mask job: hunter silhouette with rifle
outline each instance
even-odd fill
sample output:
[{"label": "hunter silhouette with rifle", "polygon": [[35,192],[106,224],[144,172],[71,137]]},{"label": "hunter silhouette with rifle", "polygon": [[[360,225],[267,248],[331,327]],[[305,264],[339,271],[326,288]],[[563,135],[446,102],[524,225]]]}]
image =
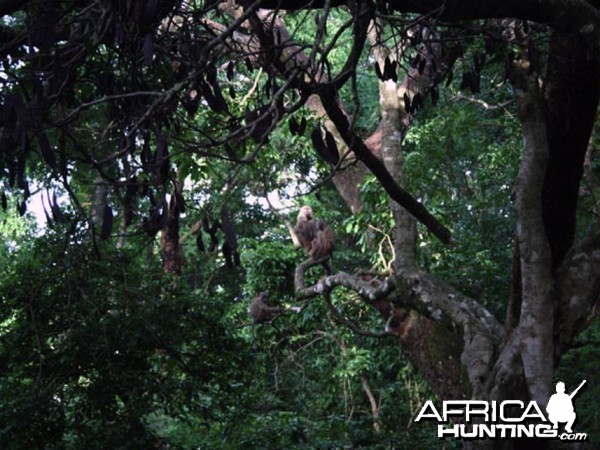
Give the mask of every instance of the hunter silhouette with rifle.
[{"label": "hunter silhouette with rifle", "polygon": [[572,427],[576,418],[576,414],[573,406],[572,399],[586,382],[585,380],[570,394],[565,394],[565,384],[559,381],[556,385],[556,393],[551,396],[548,402],[546,409],[548,413],[549,419],[553,424],[553,429],[558,429],[558,422],[566,422],[565,429],[568,433],[572,433]]}]

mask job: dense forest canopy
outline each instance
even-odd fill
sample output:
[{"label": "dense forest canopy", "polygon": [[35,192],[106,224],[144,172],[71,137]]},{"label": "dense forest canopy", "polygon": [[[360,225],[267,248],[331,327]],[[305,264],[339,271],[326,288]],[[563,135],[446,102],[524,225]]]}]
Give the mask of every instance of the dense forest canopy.
[{"label": "dense forest canopy", "polygon": [[[578,396],[576,430],[588,432],[588,443],[600,440],[599,416],[595,404],[599,328],[594,319],[600,297],[600,168],[595,127],[599,95],[600,12],[598,2],[581,0],[313,1],[0,1],[0,263],[0,441],[9,448],[436,448],[435,427],[413,421],[425,399],[522,400],[545,405],[559,378],[572,390],[584,378],[588,383]],[[444,441],[446,446],[479,448],[520,448],[536,441]]]}]

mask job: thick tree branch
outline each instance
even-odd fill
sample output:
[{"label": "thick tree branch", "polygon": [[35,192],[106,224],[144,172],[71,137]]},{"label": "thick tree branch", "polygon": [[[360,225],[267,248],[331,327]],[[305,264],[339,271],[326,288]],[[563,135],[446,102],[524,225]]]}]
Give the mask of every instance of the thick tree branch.
[{"label": "thick tree branch", "polygon": [[386,297],[394,288],[394,283],[392,279],[386,279],[381,285],[376,287],[369,283],[361,280],[360,278],[343,272],[321,278],[316,284],[307,287],[305,284],[304,274],[309,268],[321,263],[310,258],[305,261],[296,267],[294,280],[295,292],[297,298],[302,300],[315,297],[322,294],[331,292],[332,289],[339,286],[345,287],[356,292],[362,298],[370,302]]},{"label": "thick tree branch", "polygon": [[431,275],[425,273],[408,275],[404,273],[397,277],[395,294],[398,304],[416,310],[422,315],[431,319],[437,326],[448,330],[447,339],[461,340],[461,361],[466,371],[472,390],[471,397],[479,399],[486,398],[489,387],[490,376],[502,335],[502,327],[493,315],[482,305],[475,300],[463,295],[451,286]]}]

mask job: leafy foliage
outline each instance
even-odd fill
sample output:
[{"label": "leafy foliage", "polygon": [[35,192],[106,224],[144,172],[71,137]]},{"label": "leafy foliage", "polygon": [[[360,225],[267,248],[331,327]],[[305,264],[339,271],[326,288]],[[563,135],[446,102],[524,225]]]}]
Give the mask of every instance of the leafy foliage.
[{"label": "leafy foliage", "polygon": [[[403,358],[395,346],[353,336],[337,326],[321,303],[311,303],[301,314],[278,317],[272,326],[247,327],[246,301],[239,301],[266,287],[281,304],[289,302],[291,275],[297,257],[289,243],[280,240],[275,229],[263,240],[243,242],[245,275],[242,290],[226,280],[241,279],[206,261],[194,263],[190,253],[189,268],[180,278],[164,274],[155,262],[134,250],[115,252],[102,246],[102,259],[96,257],[83,228],[68,236],[58,228],[46,231],[28,247],[19,248],[0,285],[0,298],[3,311],[10,311],[0,329],[0,366],[5,374],[0,385],[0,402],[2,406],[3,440],[11,448],[39,447],[58,448],[140,448],[165,443],[180,448],[254,448],[258,445],[265,448],[361,445],[376,446],[384,442],[420,442],[431,434],[421,427],[414,436],[404,433],[422,399],[431,395],[410,366],[397,360]],[[374,434],[369,404],[360,384],[363,377],[370,382],[381,404],[381,434]],[[381,320],[347,295],[334,301],[354,314],[367,314],[375,327]],[[202,263],[202,272],[213,271],[213,277],[191,290],[187,282]]]},{"label": "leafy foliage", "polygon": [[144,423],[148,415],[159,410],[180,414],[184,408],[202,417],[210,417],[215,406],[206,404],[206,399],[227,386],[227,378],[240,378],[231,374],[240,368],[243,347],[224,332],[224,324],[219,321],[223,306],[211,299],[198,300],[198,293],[184,290],[169,277],[156,270],[148,271],[129,254],[105,255],[106,260],[97,260],[89,247],[81,243],[81,235],[66,240],[57,233],[47,233],[29,250],[23,250],[17,263],[5,277],[0,292],[3,310],[12,312],[2,324],[0,361],[6,375],[0,385],[2,409],[3,440],[9,448],[39,447],[98,448],[138,448],[151,445],[155,438]]}]

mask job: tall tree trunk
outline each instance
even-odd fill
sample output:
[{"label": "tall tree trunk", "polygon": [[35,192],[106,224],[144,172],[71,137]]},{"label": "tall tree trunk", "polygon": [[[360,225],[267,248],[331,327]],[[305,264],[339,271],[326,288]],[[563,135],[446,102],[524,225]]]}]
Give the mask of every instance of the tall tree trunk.
[{"label": "tall tree trunk", "polygon": [[520,257],[522,295],[520,316],[518,328],[521,344],[520,352],[530,397],[543,405],[548,398],[553,370],[553,314],[552,289],[553,283],[551,269],[552,256],[545,231],[542,210],[542,188],[548,160],[548,145],[544,109],[536,71],[532,70],[528,61],[519,60],[514,63],[512,80],[523,134],[523,156],[519,173],[515,185],[515,207],[517,219],[517,235]]},{"label": "tall tree trunk", "polygon": [[[385,166],[399,185],[404,184],[402,143],[400,127],[402,114],[399,103],[396,83],[390,80],[380,82],[380,105],[382,117],[381,123],[382,137],[382,154]],[[389,203],[394,220],[393,243],[395,250],[395,256],[393,267],[395,274],[404,271],[411,272],[417,270],[416,251],[416,223],[414,217],[396,202],[390,199]]]},{"label": "tall tree trunk", "polygon": [[[508,307],[505,335],[507,340],[504,354],[518,356],[510,347],[521,345],[522,362],[531,398],[546,401],[549,394],[552,370],[576,333],[580,331],[588,319],[590,300],[577,307],[571,296],[561,294],[560,289],[565,289],[564,282],[553,276],[572,247],[575,233],[577,204],[586,151],[592,130],[599,98],[599,79],[589,74],[598,73],[599,62],[588,42],[553,32],[548,60],[544,98],[539,97],[537,81],[523,70],[516,81],[515,91],[522,123],[525,149],[523,164],[516,187],[516,204],[518,225],[513,266],[513,290]],[[524,177],[528,158],[538,159],[536,173],[527,175],[529,184],[536,183],[543,187],[540,198],[535,185],[528,188],[519,183]],[[517,380],[520,363],[517,358],[513,360],[513,379]],[[542,208],[543,231],[539,229],[539,204]],[[540,173],[546,159],[546,169],[540,181]],[[529,196],[532,202],[520,202]],[[496,392],[502,391],[501,385],[495,387]],[[505,363],[511,358],[499,358]],[[562,276],[565,268],[557,274]],[[553,291],[555,285],[560,287]]]},{"label": "tall tree trunk", "polygon": [[[402,119],[405,112],[399,103],[398,84],[392,79],[379,81],[379,92],[381,119],[378,131],[381,137],[381,155],[386,168],[398,184],[402,185],[404,177],[403,171],[402,132]],[[392,266],[395,274],[403,271],[412,272],[417,270],[416,253],[416,223],[412,215],[396,202],[390,199],[389,203],[394,221],[393,240],[395,258]],[[382,43],[382,38],[378,33],[379,27],[371,24],[369,36],[376,58],[376,62],[380,67],[382,73],[386,59],[394,58],[389,50]]]}]

